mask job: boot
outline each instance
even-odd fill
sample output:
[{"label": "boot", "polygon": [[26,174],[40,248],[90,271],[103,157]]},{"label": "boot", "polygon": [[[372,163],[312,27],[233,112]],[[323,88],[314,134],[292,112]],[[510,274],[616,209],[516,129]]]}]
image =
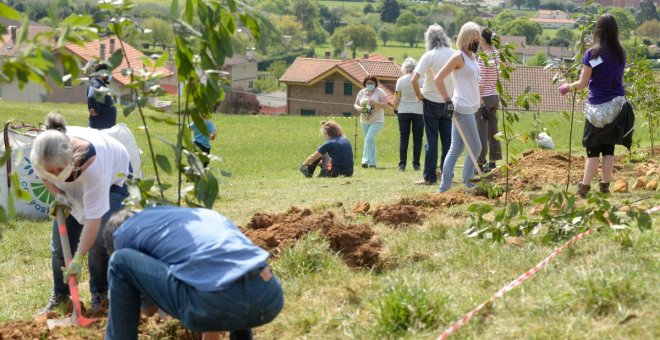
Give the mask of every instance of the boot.
[{"label": "boot", "polygon": [[46,306],[35,314],[35,316],[48,313],[55,310],[61,306],[65,309],[69,309],[68,308],[67,304],[71,305],[71,301],[68,295],[61,294],[57,294],[53,292]]},{"label": "boot", "polygon": [[599,185],[600,191],[601,193],[608,194],[610,193],[609,186],[610,186],[610,182],[606,182],[608,183],[600,183],[600,187]]},{"label": "boot", "polygon": [[587,194],[590,190],[591,186],[580,183],[578,186],[577,194],[582,198],[585,199]]}]

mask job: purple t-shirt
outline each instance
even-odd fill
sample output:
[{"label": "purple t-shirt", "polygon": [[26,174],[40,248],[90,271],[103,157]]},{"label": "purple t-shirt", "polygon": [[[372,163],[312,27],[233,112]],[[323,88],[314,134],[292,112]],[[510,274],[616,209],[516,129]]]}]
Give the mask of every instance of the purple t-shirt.
[{"label": "purple t-shirt", "polygon": [[594,105],[601,104],[610,101],[616,97],[625,95],[625,91],[623,85],[623,76],[625,65],[625,56],[623,61],[619,61],[614,53],[603,53],[597,58],[592,58],[592,49],[589,49],[583,57],[582,64],[592,68],[592,74],[589,83],[589,90],[588,103]]}]

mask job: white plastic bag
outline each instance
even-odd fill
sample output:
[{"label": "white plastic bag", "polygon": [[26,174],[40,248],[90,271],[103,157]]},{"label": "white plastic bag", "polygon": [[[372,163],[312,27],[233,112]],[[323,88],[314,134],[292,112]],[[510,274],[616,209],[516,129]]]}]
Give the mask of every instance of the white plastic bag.
[{"label": "white plastic bag", "polygon": [[539,134],[536,143],[537,141],[537,146],[543,149],[547,149],[551,150],[555,148],[555,145],[552,139],[546,132],[543,132]]}]

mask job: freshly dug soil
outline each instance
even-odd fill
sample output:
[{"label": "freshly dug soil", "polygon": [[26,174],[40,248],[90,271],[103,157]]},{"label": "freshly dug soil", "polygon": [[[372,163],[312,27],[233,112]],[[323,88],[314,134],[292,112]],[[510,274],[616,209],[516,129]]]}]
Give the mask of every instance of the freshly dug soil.
[{"label": "freshly dug soil", "polygon": [[418,224],[422,222],[425,216],[418,211],[417,207],[411,205],[392,204],[388,205],[382,205],[377,207],[372,213],[373,220],[377,223],[383,223],[392,226],[406,226],[412,224]]},{"label": "freshly dug soil", "polygon": [[332,250],[340,252],[348,265],[352,267],[372,267],[377,265],[380,260],[379,254],[382,246],[380,241],[375,235],[374,231],[367,224],[343,224],[337,220],[334,213],[330,211],[322,211],[314,213],[308,209],[301,209],[293,207],[285,213],[261,213],[255,214],[243,232],[257,245],[267,250],[276,257],[283,248],[310,233],[317,230],[328,239]]},{"label": "freshly dug soil", "polygon": [[[568,155],[560,152],[549,150],[533,150],[524,154],[512,167],[509,179],[511,189],[526,190],[539,190],[548,185],[553,184],[564,185],[566,182],[568,167]],[[578,183],[582,178],[584,166],[585,158],[581,156],[577,157],[572,157],[570,184]],[[494,169],[491,176],[499,185],[504,186],[506,181],[506,175],[500,168]]]},{"label": "freshly dug soil", "polygon": [[478,199],[460,192],[446,192],[444,193],[436,193],[432,194],[428,193],[422,195],[422,197],[404,197],[397,203],[400,205],[407,205],[424,208],[432,208],[449,207],[473,202],[478,200]]}]

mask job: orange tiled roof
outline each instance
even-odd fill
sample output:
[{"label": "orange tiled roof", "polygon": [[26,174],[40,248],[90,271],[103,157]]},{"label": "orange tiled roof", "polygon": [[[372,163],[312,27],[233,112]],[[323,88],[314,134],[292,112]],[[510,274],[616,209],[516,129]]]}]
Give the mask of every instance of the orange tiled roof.
[{"label": "orange tiled roof", "polygon": [[[95,60],[100,58],[100,44],[105,44],[106,48],[106,58],[108,58],[112,55],[110,52],[110,39],[115,39],[115,49],[120,49],[121,47],[119,40],[115,37],[109,37],[87,43],[82,46],[74,44],[69,44],[65,46],[68,50],[82,58],[85,61]],[[114,80],[125,86],[130,83],[130,77],[121,74],[121,70],[128,68],[126,57],[130,60],[131,67],[136,71],[141,69],[144,65],[142,59],[145,55],[141,52],[125,42],[123,42],[125,56],[119,67],[115,68],[112,74]],[[168,76],[175,74],[167,68],[162,67],[157,70]]]},{"label": "orange tiled roof", "polygon": [[379,78],[387,78],[396,79],[402,75],[399,65],[395,61],[391,61],[379,55],[373,55],[366,59],[337,60],[333,59],[311,58],[298,58],[292,63],[279,80],[285,82],[308,84],[314,82],[318,77],[327,73],[335,68],[342,71],[352,77],[355,82],[362,83],[363,79],[368,75],[373,75]]},{"label": "orange tiled roof", "polygon": [[[515,101],[518,96],[523,93],[528,86],[533,93],[537,93],[541,96],[540,111],[551,112],[570,111],[572,106],[571,102],[572,96],[561,96],[557,89],[560,84],[553,84],[552,80],[557,71],[556,69],[548,69],[538,66],[529,66],[517,65],[515,71],[511,73],[511,80],[503,82],[506,89],[512,96],[512,101],[509,105],[510,109],[521,110],[522,108],[515,105]],[[576,103],[576,111],[584,111],[584,103]],[[540,107],[534,105],[530,110],[535,111]]]}]

